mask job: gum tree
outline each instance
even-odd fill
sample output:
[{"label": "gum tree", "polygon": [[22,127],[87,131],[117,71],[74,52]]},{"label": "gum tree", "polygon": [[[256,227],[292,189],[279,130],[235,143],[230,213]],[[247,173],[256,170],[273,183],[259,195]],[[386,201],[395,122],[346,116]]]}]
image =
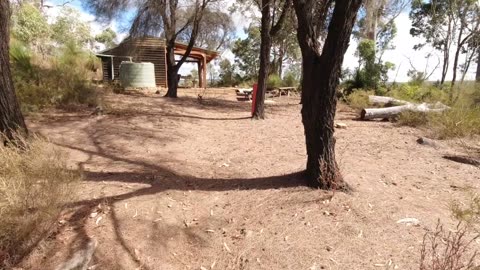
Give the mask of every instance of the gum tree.
[{"label": "gum tree", "polygon": [[19,132],[26,134],[27,130],[15,93],[14,87],[11,75],[9,52],[9,39],[10,35],[9,31],[11,11],[10,13],[10,5],[8,0],[0,0],[0,133],[4,135],[8,139],[13,139],[15,133]]},{"label": "gum tree", "polygon": [[311,186],[324,189],[343,189],[347,187],[343,180],[336,161],[335,155],[334,120],[336,111],[337,99],[336,91],[339,81],[344,55],[347,50],[358,10],[362,4],[362,0],[338,0],[334,1],[300,0],[294,0],[293,4],[297,15],[298,25],[297,37],[299,42],[302,54],[302,66],[303,72],[301,101],[302,105],[301,113],[305,132],[306,145],[308,158],[305,172]]}]

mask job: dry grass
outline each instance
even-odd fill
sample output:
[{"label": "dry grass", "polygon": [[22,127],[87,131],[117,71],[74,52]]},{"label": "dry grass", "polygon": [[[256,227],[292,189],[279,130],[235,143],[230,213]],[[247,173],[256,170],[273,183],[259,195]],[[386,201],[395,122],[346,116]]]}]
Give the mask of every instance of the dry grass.
[{"label": "dry grass", "polygon": [[362,110],[362,109],[370,107],[369,96],[370,95],[374,95],[374,93],[375,92],[371,91],[358,90],[348,95],[347,100],[346,100],[349,105],[356,110]]},{"label": "dry grass", "polygon": [[46,233],[56,219],[62,207],[71,195],[71,184],[79,179],[80,175],[76,172],[70,170],[66,167],[63,156],[52,145],[41,139],[35,137],[27,141],[18,138],[16,144],[22,146],[17,148],[12,146],[0,147],[0,268],[5,267],[17,261],[31,249]]},{"label": "dry grass", "polygon": [[471,136],[480,134],[480,107],[474,107],[456,106],[443,113],[432,113],[428,114],[421,112],[405,112],[400,115],[398,119],[398,125],[416,127],[425,127],[431,131],[432,137],[440,139],[458,138]]},{"label": "dry grass", "polygon": [[25,113],[33,112],[47,108],[57,106],[65,109],[74,108],[79,105],[96,106],[99,102],[99,94],[98,90],[90,81],[94,74],[93,70],[99,66],[98,61],[94,56],[73,45],[64,46],[56,56],[43,57],[32,52],[24,45],[18,42],[13,42],[10,51],[11,62],[13,78],[17,95],[19,99],[22,111]]},{"label": "dry grass", "polygon": [[417,102],[427,102],[434,103],[438,101],[449,103],[451,109],[441,113],[417,113],[407,112],[400,115],[398,123],[402,125],[417,127],[423,126],[430,130],[433,137],[440,139],[456,138],[467,137],[480,134],[480,84],[471,83],[467,83],[458,87],[455,91],[455,97],[452,102],[436,94],[428,95],[418,94],[426,92],[431,93],[436,93],[441,90],[432,91],[433,88],[415,88],[410,96],[400,95],[400,97]]},{"label": "dry grass", "polygon": [[397,124],[402,126],[419,127],[424,126],[428,124],[429,119],[427,114],[422,112],[414,112],[406,111],[408,112],[404,112],[398,117],[398,121]]},{"label": "dry grass", "polygon": [[436,137],[440,139],[444,139],[458,137],[466,137],[472,135],[480,135],[480,107],[456,106],[444,113],[439,115],[432,115],[429,120],[429,125]]},{"label": "dry grass", "polygon": [[439,222],[433,232],[429,232],[425,234],[421,251],[420,270],[459,270],[478,269],[475,265],[475,260],[477,256],[477,252],[472,250],[474,242],[478,237],[469,238],[468,229],[460,221],[455,230],[447,232]]}]

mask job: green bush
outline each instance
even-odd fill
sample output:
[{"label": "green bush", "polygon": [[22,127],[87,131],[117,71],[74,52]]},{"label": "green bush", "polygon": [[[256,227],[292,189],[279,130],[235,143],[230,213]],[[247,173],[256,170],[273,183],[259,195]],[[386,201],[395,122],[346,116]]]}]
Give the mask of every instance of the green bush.
[{"label": "green bush", "polygon": [[480,135],[480,107],[471,107],[460,105],[456,105],[449,110],[441,114],[431,114],[429,117],[429,126],[435,136],[440,139],[444,139],[458,137],[464,137],[474,135]]},{"label": "green bush", "polygon": [[17,94],[24,112],[28,112],[37,110],[52,106],[69,106],[79,104],[85,104],[91,106],[97,105],[98,101],[98,97],[97,92],[94,87],[90,82],[90,74],[98,65],[90,54],[86,53],[72,45],[65,46],[59,55],[43,59],[39,59],[24,46],[17,42],[13,42],[11,48],[10,53],[11,57],[13,78]]},{"label": "green bush", "polygon": [[[454,104],[450,104],[451,108],[441,113],[423,113],[405,112],[400,115],[398,124],[416,127],[423,126],[431,130],[433,136],[440,139],[444,139],[458,137],[464,137],[474,135],[480,135],[480,89],[479,84],[471,83],[466,83],[456,88]],[[451,103],[448,91],[431,86],[425,86],[405,84],[395,89],[391,93],[394,97],[415,102],[421,102],[434,103],[439,101],[445,103]]]},{"label": "green bush", "polygon": [[294,73],[290,72],[287,72],[284,77],[283,80],[282,85],[286,87],[297,87],[299,83],[299,82],[296,77]]},{"label": "green bush", "polygon": [[428,124],[429,120],[428,116],[426,113],[420,112],[411,112],[407,111],[400,114],[398,118],[398,125],[408,126],[413,127],[418,127],[425,126]]},{"label": "green bush", "polygon": [[281,87],[282,83],[282,79],[276,74],[272,74],[268,77],[267,82],[267,89],[273,89]]},{"label": "green bush", "polygon": [[435,102],[439,101],[447,104],[448,98],[448,91],[440,89],[432,85],[428,86],[427,85],[405,84],[400,84],[393,88],[387,95],[403,100],[414,102]]},{"label": "green bush", "polygon": [[348,105],[353,108],[357,110],[362,110],[360,109],[368,108],[370,105],[369,99],[369,95],[373,95],[375,93],[372,91],[356,90],[351,93],[351,94],[347,96],[346,100]]}]

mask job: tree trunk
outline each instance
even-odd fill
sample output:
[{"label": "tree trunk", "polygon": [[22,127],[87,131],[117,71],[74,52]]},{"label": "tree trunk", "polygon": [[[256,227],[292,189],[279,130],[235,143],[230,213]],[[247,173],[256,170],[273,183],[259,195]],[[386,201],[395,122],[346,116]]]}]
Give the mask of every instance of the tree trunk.
[{"label": "tree trunk", "polygon": [[452,28],[452,20],[453,19],[449,18],[446,41],[445,47],[443,49],[443,58],[442,73],[441,78],[440,85],[443,85],[446,79],[446,78],[448,71],[450,55],[449,53],[450,51],[450,43]]},{"label": "tree trunk", "polygon": [[281,79],[282,78],[283,72],[283,66],[285,55],[285,40],[280,46],[279,54],[278,67],[278,75]]},{"label": "tree trunk", "polygon": [[476,81],[479,82],[480,82],[480,49],[478,49],[478,55],[477,64],[476,77]]},{"label": "tree trunk", "polygon": [[175,61],[174,48],[174,43],[172,44],[168,44],[166,48],[167,52],[167,57],[166,61],[167,67],[167,83],[168,89],[166,94],[165,97],[176,98],[177,98],[178,78],[178,71],[176,67]]},{"label": "tree trunk", "polygon": [[376,45],[377,27],[380,14],[383,9],[383,2],[382,2],[378,0],[366,0],[365,3],[366,16],[365,21],[365,30],[364,37],[367,39],[372,40]]},{"label": "tree trunk", "polygon": [[16,133],[23,133],[22,135],[27,135],[27,129],[17,100],[11,75],[9,55],[9,31],[10,9],[9,0],[0,0],[0,133],[4,135],[8,139],[13,139]]},{"label": "tree trunk", "polygon": [[455,85],[456,81],[458,65],[460,53],[462,49],[463,45],[463,44],[466,39],[462,41],[462,38],[464,27],[462,26],[459,31],[458,38],[457,47],[455,53],[454,61],[453,66],[453,75],[451,83],[450,91],[449,96],[451,102],[453,99],[453,89]]},{"label": "tree trunk", "polygon": [[361,120],[382,119],[388,119],[397,116],[403,112],[409,111],[414,112],[428,113],[437,112],[437,113],[446,111],[451,108],[441,103],[431,104],[424,103],[420,104],[408,103],[408,102],[404,105],[391,107],[381,108],[366,108],[361,111]]},{"label": "tree trunk", "polygon": [[396,104],[394,103],[403,104],[408,104],[409,102],[403,100],[399,100],[391,97],[379,96],[369,95],[369,102],[375,104]]},{"label": "tree trunk", "polygon": [[476,51],[472,51],[470,55],[469,56],[467,52],[466,58],[462,72],[461,83],[462,84],[463,84],[467,73],[470,67],[472,61],[475,56]]},{"label": "tree trunk", "polygon": [[328,66],[328,71],[322,68],[320,57],[312,54],[307,62],[305,58],[309,53],[304,53],[304,65],[303,63],[304,76],[302,84],[302,121],[304,126],[307,152],[308,157],[307,160],[306,173],[311,186],[326,189],[337,189],[339,185],[343,185],[343,180],[336,162],[335,157],[334,120],[336,108],[336,98],[335,91],[337,82],[331,82],[328,78],[332,72],[332,68]]},{"label": "tree trunk", "polygon": [[302,52],[303,79],[302,84],[302,119],[305,131],[306,145],[308,156],[306,170],[306,175],[311,186],[324,189],[342,189],[347,188],[340,173],[335,157],[334,118],[336,111],[337,100],[336,89],[339,83],[339,79],[344,56],[347,49],[357,12],[362,2],[361,0],[336,0],[334,10],[328,29],[328,34],[321,54],[317,43],[319,39],[318,32],[313,29],[312,25],[317,24],[319,20],[326,21],[328,12],[313,17],[309,8],[315,0],[305,1],[294,1],[299,26],[297,36]]},{"label": "tree trunk", "polygon": [[262,0],[262,5],[261,34],[260,62],[260,64],[256,97],[256,101],[253,116],[254,119],[264,119],[264,103],[270,64],[271,38],[270,34],[271,24],[271,16],[270,9],[271,5],[270,0]]}]

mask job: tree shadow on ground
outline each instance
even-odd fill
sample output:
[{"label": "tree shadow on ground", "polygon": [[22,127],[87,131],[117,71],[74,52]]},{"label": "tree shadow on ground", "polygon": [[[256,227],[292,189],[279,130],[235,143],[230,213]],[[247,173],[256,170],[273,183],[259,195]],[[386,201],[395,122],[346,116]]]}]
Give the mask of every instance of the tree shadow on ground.
[{"label": "tree shadow on ground", "polygon": [[[153,269],[144,261],[140,258],[135,249],[123,235],[120,221],[116,213],[114,205],[119,202],[139,197],[163,193],[172,190],[190,191],[190,190],[213,191],[248,190],[261,190],[291,188],[306,186],[306,182],[301,172],[277,176],[254,178],[200,178],[193,176],[179,174],[165,167],[138,160],[132,160],[100,151],[99,152],[83,149],[73,146],[57,144],[57,145],[88,154],[90,160],[96,156],[116,162],[122,162],[140,169],[134,172],[84,171],[85,181],[102,182],[118,182],[147,184],[148,186],[124,193],[94,198],[88,198],[70,203],[66,208],[74,211],[74,219],[67,222],[75,224],[75,246],[86,246],[90,239],[85,229],[86,223],[90,215],[99,204],[107,205],[110,210],[110,217],[114,231],[115,239],[133,263],[144,269]],[[186,228],[171,226],[168,230],[172,233],[183,234],[192,239],[201,239],[201,236]],[[73,256],[75,249],[71,248],[68,256]],[[321,200],[328,199],[330,195],[322,196]],[[168,238],[157,240],[161,242]],[[101,261],[100,257],[95,260]]]},{"label": "tree shadow on ground", "polygon": [[[251,178],[203,178],[192,175],[185,175],[163,165],[161,160],[156,158],[154,163],[141,158],[133,157],[123,154],[129,149],[115,143],[116,140],[129,141],[133,144],[147,140],[152,140],[153,145],[164,145],[184,136],[175,130],[175,122],[187,120],[193,122],[205,120],[231,120],[238,121],[250,119],[250,117],[232,117],[230,113],[249,111],[249,105],[242,103],[218,99],[213,99],[206,102],[199,103],[197,99],[186,97],[176,100],[156,104],[156,100],[151,101],[152,97],[139,95],[123,102],[117,111],[118,118],[105,122],[100,118],[87,115],[76,117],[69,115],[63,121],[60,115],[48,125],[60,128],[69,123],[87,123],[74,131],[86,136],[80,144],[76,141],[63,142],[53,141],[56,145],[68,149],[82,152],[87,158],[76,165],[84,172],[85,181],[96,182],[116,182],[145,184],[138,189],[124,193],[79,200],[74,201],[66,206],[70,216],[66,220],[72,227],[75,234],[74,244],[69,249],[68,254],[69,258],[80,248],[85,247],[90,240],[89,235],[86,229],[90,214],[102,204],[110,208],[109,216],[112,222],[114,236],[116,240],[131,260],[139,267],[143,269],[150,269],[146,262],[142,262],[135,250],[122,233],[121,223],[114,208],[115,203],[138,197],[163,193],[172,190],[187,191],[191,190],[212,191],[247,190],[263,190],[302,187],[307,185],[301,172],[275,176]],[[124,164],[125,171],[120,172],[112,170],[94,171],[86,169],[96,158],[100,158],[108,162]],[[147,119],[165,119],[152,129],[137,125],[135,121],[129,122],[134,117],[147,117]],[[168,230],[181,232],[192,239],[201,239],[193,232],[188,231],[184,228],[172,227]],[[199,112],[217,112],[208,116],[198,115],[193,115],[192,111],[185,112],[187,108],[193,108]],[[185,165],[179,162],[180,167]]]}]

